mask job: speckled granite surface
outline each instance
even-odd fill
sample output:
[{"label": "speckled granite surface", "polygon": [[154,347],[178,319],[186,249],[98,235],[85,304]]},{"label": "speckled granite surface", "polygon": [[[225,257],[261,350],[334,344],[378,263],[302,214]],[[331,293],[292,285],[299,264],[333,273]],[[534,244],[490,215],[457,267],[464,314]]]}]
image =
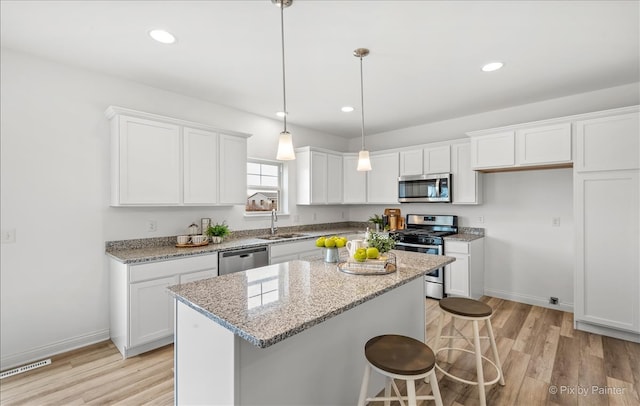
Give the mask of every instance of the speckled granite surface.
[{"label": "speckled granite surface", "polygon": [[455,258],[394,250],[397,257],[398,271],[387,275],[366,276],[346,274],[338,270],[336,263],[325,263],[321,260],[311,261],[293,261],[174,286],[167,288],[177,299],[256,346],[265,348],[305,330],[421,276],[427,272],[453,262]]},{"label": "speckled granite surface", "polygon": [[[262,246],[306,240],[311,240],[323,235],[341,235],[359,233],[364,233],[366,228],[358,227],[346,227],[340,228],[323,228],[310,231],[298,230],[294,232],[304,234],[304,236],[279,240],[269,240],[261,239],[256,236],[246,236],[240,233],[234,233],[233,237],[226,239],[221,244],[211,244],[200,247],[179,248],[175,246],[175,237],[163,237],[154,239],[108,242],[106,246],[106,254],[123,263],[128,264],[142,263],[163,260],[206,254],[233,249]],[[278,234],[285,234],[292,231],[279,231]],[[256,235],[268,235],[267,231]]]}]

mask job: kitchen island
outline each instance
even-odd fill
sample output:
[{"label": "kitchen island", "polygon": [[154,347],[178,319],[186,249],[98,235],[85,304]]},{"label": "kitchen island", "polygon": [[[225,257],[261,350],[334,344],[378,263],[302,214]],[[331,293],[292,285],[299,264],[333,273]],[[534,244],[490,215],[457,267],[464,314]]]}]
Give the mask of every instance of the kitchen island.
[{"label": "kitchen island", "polygon": [[[175,297],[175,404],[246,405],[352,405],[356,403],[365,362],[363,352],[365,341],[377,335],[390,333],[401,334],[424,340],[425,330],[424,274],[454,261],[451,257],[400,251],[394,251],[397,257],[397,271],[386,275],[353,275],[340,272],[335,264],[320,261],[293,261],[171,287],[169,291]],[[372,375],[371,394],[383,387],[383,379]]]}]

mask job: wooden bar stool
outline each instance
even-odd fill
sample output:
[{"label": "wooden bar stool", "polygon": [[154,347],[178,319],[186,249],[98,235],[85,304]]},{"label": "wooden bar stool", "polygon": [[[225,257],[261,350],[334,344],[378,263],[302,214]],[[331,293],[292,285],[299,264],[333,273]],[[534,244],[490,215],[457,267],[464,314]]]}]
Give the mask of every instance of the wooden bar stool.
[{"label": "wooden bar stool", "polygon": [[[404,406],[404,400],[408,400],[408,406],[416,406],[418,400],[434,399],[437,406],[442,406],[442,402],[435,372],[435,356],[431,348],[421,341],[409,337],[398,335],[382,335],[370,339],[365,345],[365,356],[368,362],[365,368],[359,399],[358,406],[364,406],[367,401],[384,401],[386,406],[390,404],[390,400],[397,400]],[[385,397],[366,398],[370,374],[372,369],[386,377]],[[432,391],[432,395],[422,395],[416,396],[415,387],[415,380],[428,378]],[[407,395],[402,397],[394,379],[406,380]],[[396,397],[391,397],[391,387],[393,387]]]},{"label": "wooden bar stool", "polygon": [[[503,387],[505,383],[490,319],[493,311],[489,305],[479,301],[467,298],[449,297],[440,300],[439,305],[442,311],[433,350],[436,355],[441,351],[447,350],[447,361],[449,358],[452,350],[475,354],[477,377],[477,381],[469,381],[453,375],[439,366],[437,360],[435,367],[448,377],[466,384],[478,385],[481,406],[486,406],[486,397],[485,386],[499,382]],[[471,321],[473,325],[473,343],[458,331],[459,335],[454,335],[454,323],[456,319]],[[486,360],[496,369],[497,378],[485,383],[482,359]],[[493,355],[494,361],[482,355],[480,339],[489,339]],[[463,348],[452,347],[452,339],[464,339],[473,347],[474,351]],[[448,335],[443,337],[442,333],[446,313],[452,317]],[[479,336],[479,321],[484,321],[488,332],[488,336]],[[448,346],[439,348],[440,339],[448,339]]]}]

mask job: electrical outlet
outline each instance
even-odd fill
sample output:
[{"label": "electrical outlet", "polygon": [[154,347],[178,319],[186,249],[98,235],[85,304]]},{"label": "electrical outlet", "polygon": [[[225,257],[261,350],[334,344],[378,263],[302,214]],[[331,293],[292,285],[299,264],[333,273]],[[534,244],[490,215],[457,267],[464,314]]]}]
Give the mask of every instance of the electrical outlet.
[{"label": "electrical outlet", "polygon": [[4,243],[15,243],[16,241],[16,230],[14,229],[3,229],[1,233],[1,242]]},{"label": "electrical outlet", "polygon": [[549,302],[551,304],[556,305],[558,304],[558,300],[560,300],[556,297],[550,297]]},{"label": "electrical outlet", "polygon": [[478,216],[477,219],[478,223],[482,223],[480,224],[484,223],[485,219],[484,220],[484,216]]},{"label": "electrical outlet", "polygon": [[300,216],[298,215],[294,215],[293,220],[296,223],[300,222]]},{"label": "electrical outlet", "polygon": [[157,231],[157,221],[155,220],[148,220],[147,223],[147,232],[152,233]]},{"label": "electrical outlet", "polygon": [[556,217],[552,218],[552,226],[555,227],[559,227],[561,222],[561,221],[560,217]]},{"label": "electrical outlet", "polygon": [[317,220],[317,213],[314,212],[312,215],[312,220],[315,221]]},{"label": "electrical outlet", "polygon": [[343,210],[341,213],[341,219],[345,219],[345,213]]}]

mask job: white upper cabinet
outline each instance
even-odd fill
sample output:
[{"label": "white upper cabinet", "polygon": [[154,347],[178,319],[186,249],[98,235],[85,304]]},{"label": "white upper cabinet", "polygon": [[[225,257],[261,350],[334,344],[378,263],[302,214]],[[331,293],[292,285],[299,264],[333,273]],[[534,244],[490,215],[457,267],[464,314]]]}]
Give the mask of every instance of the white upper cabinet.
[{"label": "white upper cabinet", "polygon": [[220,189],[219,203],[223,205],[242,205],[246,204],[247,196],[247,137],[240,137],[226,133],[219,134],[219,181]]},{"label": "white upper cabinet", "polygon": [[512,126],[507,129],[488,130],[468,133],[471,138],[471,165],[474,170],[487,171],[513,170],[540,167],[570,167],[572,160],[571,123],[567,121],[558,123],[551,123],[537,125],[525,124],[518,126]]},{"label": "white upper cabinet", "polygon": [[639,157],[640,143],[639,112],[624,114],[579,121],[576,124],[577,157],[575,167],[576,172],[635,169],[640,168]]},{"label": "white upper cabinet", "polygon": [[367,202],[367,172],[361,171],[357,171],[358,154],[343,154],[343,202],[347,204],[361,204]]},{"label": "white upper cabinet", "polygon": [[208,126],[128,109],[112,106],[104,112],[111,122],[111,206],[147,206],[222,205],[246,204],[246,182],[247,134],[220,131]]},{"label": "white upper cabinet", "polygon": [[471,168],[471,149],[470,142],[456,143],[451,145],[451,161],[452,183],[453,188],[452,201],[453,204],[482,204],[482,199],[481,174]]},{"label": "white upper cabinet", "polygon": [[515,165],[515,135],[513,131],[509,131],[475,137],[471,137],[471,165],[473,169],[498,168],[511,167]]},{"label": "white upper cabinet", "polygon": [[174,205],[179,203],[181,198],[180,143],[180,127],[172,124],[159,122],[136,117],[120,115],[114,118],[112,122],[112,128],[111,153],[116,162],[112,167],[112,205]]},{"label": "white upper cabinet", "polygon": [[517,163],[522,166],[529,165],[542,165],[558,163],[571,163],[571,123],[562,123],[554,125],[516,130],[517,159]]},{"label": "white upper cabinet", "polygon": [[367,173],[367,202],[370,203],[398,204],[398,186],[399,164],[399,156],[398,152],[386,152],[382,153],[371,153],[370,155],[372,170]]},{"label": "white upper cabinet", "polygon": [[413,148],[400,151],[399,156],[399,176],[419,175],[426,174],[448,173],[451,172],[450,156],[450,149],[449,145],[440,145],[436,146],[428,146],[424,148]]},{"label": "white upper cabinet", "polygon": [[407,150],[400,151],[399,156],[399,176],[419,175],[423,174],[423,150],[420,148],[415,148]]},{"label": "white upper cabinet", "polygon": [[217,201],[218,185],[217,181],[218,177],[218,168],[217,164],[218,148],[218,134],[213,132],[195,129],[185,127],[183,135],[183,143],[184,191],[184,204],[215,204]]},{"label": "white upper cabinet", "polygon": [[441,145],[443,146],[431,147],[427,147],[423,149],[424,158],[423,173],[428,174],[447,173],[451,172],[450,156],[451,157],[449,145]]},{"label": "white upper cabinet", "polygon": [[302,205],[337,204],[342,203],[343,189],[343,159],[341,154],[310,147],[296,148],[297,182],[297,204]]}]

